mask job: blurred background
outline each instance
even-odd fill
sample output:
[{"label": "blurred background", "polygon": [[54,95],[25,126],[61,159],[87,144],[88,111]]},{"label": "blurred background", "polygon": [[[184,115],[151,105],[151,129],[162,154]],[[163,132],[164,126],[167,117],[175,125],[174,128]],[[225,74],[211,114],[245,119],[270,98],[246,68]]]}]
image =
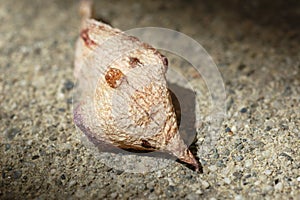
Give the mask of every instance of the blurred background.
[{"label": "blurred background", "polygon": [[[75,81],[73,77],[73,66],[75,43],[79,33],[80,21],[78,13],[78,1],[72,0],[21,0],[0,0],[0,186],[0,199],[131,199],[166,199],[170,198],[199,199],[262,199],[299,198],[300,184],[300,151],[299,147],[300,133],[300,45],[300,0],[265,0],[243,1],[239,0],[217,1],[192,0],[158,1],[137,1],[131,0],[121,1],[95,0],[95,13],[97,18],[123,30],[147,26],[164,27],[182,32],[198,41],[212,57],[219,69],[224,81],[227,96],[226,100],[227,114],[219,133],[220,137],[218,144],[207,156],[200,155],[201,140],[208,131],[209,124],[205,120],[197,130],[197,141],[194,147],[203,167],[203,174],[197,174],[182,164],[174,162],[166,168],[145,174],[132,174],[111,168],[98,161],[95,155],[78,137],[73,121],[72,110],[72,100]],[[178,62],[170,61],[171,65],[182,69],[195,84],[206,85],[198,77]],[[204,97],[199,103],[202,113],[206,113],[207,102]]]}]

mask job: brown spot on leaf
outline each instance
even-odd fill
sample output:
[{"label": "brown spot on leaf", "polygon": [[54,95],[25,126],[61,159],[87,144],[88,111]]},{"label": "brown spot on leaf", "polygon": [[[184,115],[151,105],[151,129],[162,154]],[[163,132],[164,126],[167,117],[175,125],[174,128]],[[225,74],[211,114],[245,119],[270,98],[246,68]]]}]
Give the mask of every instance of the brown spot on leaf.
[{"label": "brown spot on leaf", "polygon": [[133,36],[128,36],[128,39],[133,42],[138,42],[139,40],[137,37]]},{"label": "brown spot on leaf", "polygon": [[146,148],[153,148],[149,142],[147,140],[143,139],[141,140],[142,142],[141,146],[145,147]]},{"label": "brown spot on leaf", "polygon": [[129,61],[130,67],[134,68],[135,67],[138,65],[141,65],[142,64],[138,58],[134,57],[129,57]]},{"label": "brown spot on leaf", "polygon": [[91,47],[89,46],[96,45],[96,44],[90,37],[88,33],[89,31],[89,29],[85,29],[81,31],[80,36],[83,40],[86,46]]},{"label": "brown spot on leaf", "polygon": [[146,49],[150,50],[154,52],[154,54],[158,53],[158,51],[150,45],[146,43],[142,43],[142,46]]},{"label": "brown spot on leaf", "polygon": [[106,72],[105,79],[109,86],[113,88],[117,88],[121,83],[123,78],[124,78],[125,75],[122,72],[122,71],[116,68],[108,68],[110,69]]},{"label": "brown spot on leaf", "polygon": [[163,55],[161,55],[161,58],[163,63],[165,67],[168,67],[168,61],[167,57],[166,57]]}]

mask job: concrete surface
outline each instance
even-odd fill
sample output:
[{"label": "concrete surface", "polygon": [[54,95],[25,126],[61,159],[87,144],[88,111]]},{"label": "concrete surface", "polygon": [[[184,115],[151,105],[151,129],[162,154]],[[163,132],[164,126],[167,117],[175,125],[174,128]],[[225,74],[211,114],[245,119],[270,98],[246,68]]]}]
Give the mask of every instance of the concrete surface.
[{"label": "concrete surface", "polygon": [[[216,147],[210,154],[200,159],[203,167],[203,174],[198,174],[179,163],[175,162],[165,168],[149,173],[129,173],[111,168],[96,159],[93,153],[78,139],[72,116],[72,104],[74,44],[78,34],[80,20],[77,11],[77,1],[41,0],[0,0],[0,139],[0,199],[144,199],[226,199],[300,199],[300,63],[299,28],[296,24],[299,19],[299,3],[295,1],[252,1],[246,5],[239,1],[230,1],[226,4],[218,1],[214,3],[195,1],[116,1],[103,0],[96,3],[95,12],[103,19],[123,30],[137,27],[152,26],[165,27],[185,33],[201,43],[215,61],[223,77],[227,95],[227,117],[224,121],[220,130],[220,138]],[[198,133],[198,139],[206,130],[207,124],[203,123],[202,129]],[[196,152],[200,144],[196,143]]]}]

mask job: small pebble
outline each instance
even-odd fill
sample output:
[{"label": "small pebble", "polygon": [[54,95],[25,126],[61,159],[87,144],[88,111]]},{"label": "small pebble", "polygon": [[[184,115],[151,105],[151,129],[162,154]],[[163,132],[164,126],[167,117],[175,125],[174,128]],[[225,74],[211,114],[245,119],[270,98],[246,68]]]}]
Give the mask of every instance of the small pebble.
[{"label": "small pebble", "polygon": [[53,141],[57,140],[57,137],[54,135],[50,135],[49,140]]},{"label": "small pebble", "polygon": [[207,161],[201,158],[199,159],[201,160],[199,160],[202,166],[203,165],[207,165]]},{"label": "small pebble", "polygon": [[4,180],[6,176],[6,173],[3,171],[1,172],[1,176]]},{"label": "small pebble", "polygon": [[63,89],[69,91],[73,89],[74,85],[74,83],[72,81],[68,80],[64,83],[64,85]]},{"label": "small pebble", "polygon": [[253,175],[249,174],[246,174],[245,177],[245,179],[249,178]]},{"label": "small pebble", "polygon": [[233,175],[234,176],[238,179],[241,179],[243,175],[241,172],[234,172]]},{"label": "small pebble", "polygon": [[262,152],[262,156],[265,158],[270,158],[270,157],[272,153],[270,150],[266,150]]},{"label": "small pebble", "polygon": [[162,173],[161,170],[159,170],[156,172],[156,176],[159,178],[162,177]]},{"label": "small pebble", "polygon": [[69,183],[69,187],[71,187],[75,185],[76,185],[76,181],[75,180],[71,180]]},{"label": "small pebble", "polygon": [[238,161],[238,162],[243,160],[244,159],[243,156],[239,155],[235,157],[236,161]]},{"label": "small pebble", "polygon": [[201,183],[203,188],[206,189],[208,189],[210,186],[210,184],[206,181],[203,180]]},{"label": "small pebble", "polygon": [[272,171],[270,170],[265,170],[265,174],[267,175],[271,175],[272,173]]},{"label": "small pebble", "polygon": [[198,191],[197,189],[195,193],[200,195],[204,193],[203,192],[201,189],[198,189]]},{"label": "small pebble", "polygon": [[112,199],[113,199],[117,198],[118,194],[119,193],[115,192],[110,195]]},{"label": "small pebble", "polygon": [[167,189],[173,192],[175,191],[175,187],[172,185],[171,185],[167,187]]},{"label": "small pebble", "polygon": [[240,63],[238,66],[238,70],[242,70],[246,68],[246,65],[244,63]]},{"label": "small pebble", "polygon": [[235,133],[237,130],[236,126],[232,126],[231,129],[231,131]]},{"label": "small pebble", "polygon": [[11,145],[9,144],[5,144],[5,151],[8,151],[11,147]]},{"label": "small pebble", "polygon": [[152,199],[158,199],[156,194],[153,192],[149,194],[151,195],[147,196],[149,197],[147,198],[151,200]]},{"label": "small pebble", "polygon": [[28,146],[31,146],[33,142],[33,140],[28,140],[27,143]]},{"label": "small pebble", "polygon": [[85,192],[84,190],[80,188],[81,189],[76,190],[75,195],[77,198],[81,198],[82,200],[83,196],[84,198]]},{"label": "small pebble", "polygon": [[250,159],[246,160],[245,161],[245,166],[246,168],[250,168],[253,164],[253,161]]},{"label": "small pebble", "polygon": [[274,188],[270,185],[265,186],[263,188],[263,192],[267,193],[268,192],[272,191],[273,189]]},{"label": "small pebble", "polygon": [[8,128],[6,131],[6,137],[10,140],[14,139],[14,138],[20,131],[20,129],[16,128]]},{"label": "small pebble", "polygon": [[18,179],[22,176],[22,172],[18,170],[16,171],[14,171],[13,176],[14,179]]},{"label": "small pebble", "polygon": [[73,102],[73,98],[69,98],[66,100],[67,104],[72,104]]},{"label": "small pebble", "polygon": [[224,181],[226,184],[230,184],[231,182],[231,181],[227,176],[225,179],[224,177]]},{"label": "small pebble", "polygon": [[237,146],[237,150],[241,151],[244,147],[244,145],[242,144],[240,144]]},{"label": "small pebble", "polygon": [[236,195],[234,199],[237,200],[243,200],[244,199],[242,195]]},{"label": "small pebble", "polygon": [[39,155],[34,155],[32,158],[32,160],[35,160],[39,158]]},{"label": "small pebble", "polygon": [[259,181],[255,181],[254,184],[255,186],[259,186],[261,183],[261,181],[257,180]]},{"label": "small pebble", "polygon": [[66,109],[64,108],[59,108],[58,111],[63,112],[65,112]]},{"label": "small pebble", "polygon": [[51,169],[50,171],[50,175],[51,173],[52,175],[56,173],[56,169]]},{"label": "small pebble", "polygon": [[121,170],[116,170],[114,172],[118,175],[120,175],[125,171]]},{"label": "small pebble", "polygon": [[196,194],[191,193],[189,194],[185,197],[185,199],[192,200],[198,200],[199,198],[200,197]]},{"label": "small pebble", "polygon": [[222,160],[218,160],[216,163],[216,166],[219,167],[226,167],[226,166]]},{"label": "small pebble", "polygon": [[216,165],[212,165],[208,167],[210,171],[214,172],[215,171],[217,170],[217,166]]},{"label": "small pebble", "polygon": [[231,130],[228,126],[225,130],[226,134],[228,132],[231,132]]},{"label": "small pebble", "polygon": [[265,130],[266,131],[270,131],[272,128],[269,126],[267,126]]},{"label": "small pebble", "polygon": [[283,189],[283,184],[280,182],[274,186],[274,189],[280,191]]},{"label": "small pebble", "polygon": [[61,177],[62,180],[65,180],[66,178],[64,174],[62,174]]},{"label": "small pebble", "polygon": [[293,158],[289,155],[283,152],[278,155],[280,156],[282,156],[286,158],[288,159],[286,160],[293,161]]},{"label": "small pebble", "polygon": [[224,151],[224,155],[229,156],[230,154],[230,150],[226,148]]},{"label": "small pebble", "polygon": [[150,189],[150,190],[154,188],[155,187],[155,183],[153,182],[148,182],[146,185],[146,187]]},{"label": "small pebble", "polygon": [[247,112],[247,108],[243,108],[239,111],[242,113],[246,113]]}]

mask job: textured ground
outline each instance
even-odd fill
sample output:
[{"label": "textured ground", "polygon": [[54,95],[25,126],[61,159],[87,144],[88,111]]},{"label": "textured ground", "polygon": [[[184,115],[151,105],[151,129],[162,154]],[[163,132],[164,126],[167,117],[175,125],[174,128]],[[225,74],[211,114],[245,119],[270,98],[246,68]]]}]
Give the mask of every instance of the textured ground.
[{"label": "textured ground", "polygon": [[[163,169],[143,174],[137,173],[129,173],[111,168],[96,159],[91,151],[87,149],[77,137],[72,117],[72,101],[74,45],[78,33],[79,21],[76,1],[58,1],[0,0],[0,142],[0,199],[33,199],[61,199],[69,197],[76,199],[112,198],[123,199],[147,198],[152,199],[180,198],[191,199],[222,199],[227,198],[234,199],[300,199],[300,61],[299,30],[296,24],[299,19],[299,3],[295,1],[255,1],[246,5],[238,1],[231,1],[227,5],[178,0],[173,3],[165,1],[116,1],[112,2],[107,0],[96,3],[96,13],[114,26],[124,30],[137,27],[150,26],[165,27],[180,31],[192,37],[202,44],[215,61],[223,77],[227,95],[227,117],[222,124],[218,144],[210,154],[201,158],[203,173],[199,175],[181,164],[176,162]],[[207,127],[205,122],[197,137],[205,132]]]}]

